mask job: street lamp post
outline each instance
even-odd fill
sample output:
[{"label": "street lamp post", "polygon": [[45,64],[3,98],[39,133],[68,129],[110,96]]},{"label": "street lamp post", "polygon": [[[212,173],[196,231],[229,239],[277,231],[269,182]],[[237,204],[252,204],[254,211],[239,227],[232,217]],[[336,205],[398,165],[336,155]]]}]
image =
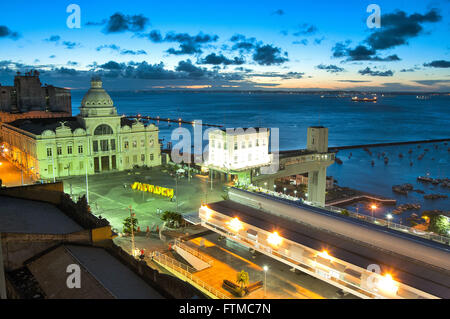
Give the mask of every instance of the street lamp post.
[{"label": "street lamp post", "polygon": [[285,196],[286,194],[286,187],[284,187],[283,189],[284,191]]},{"label": "street lamp post", "polygon": [[373,218],[374,216],[373,217],[374,214],[374,210],[378,207],[374,204],[372,204],[371,207],[371,214]]},{"label": "street lamp post", "polygon": [[266,298],[266,294],[267,280],[267,276],[268,266],[264,265],[263,267],[264,273],[264,298]]},{"label": "street lamp post", "polygon": [[394,217],[390,214],[388,214],[386,215],[388,222],[388,227],[389,229],[389,224],[390,220]]}]

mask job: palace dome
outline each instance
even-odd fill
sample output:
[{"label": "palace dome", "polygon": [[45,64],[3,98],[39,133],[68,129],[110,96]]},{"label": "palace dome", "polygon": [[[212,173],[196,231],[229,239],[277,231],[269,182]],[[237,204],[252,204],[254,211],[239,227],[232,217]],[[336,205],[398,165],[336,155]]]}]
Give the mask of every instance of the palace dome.
[{"label": "palace dome", "polygon": [[103,88],[101,79],[97,78],[93,78],[91,81],[91,87],[82,99],[81,106],[89,108],[90,107],[113,107],[113,102],[110,96]]}]

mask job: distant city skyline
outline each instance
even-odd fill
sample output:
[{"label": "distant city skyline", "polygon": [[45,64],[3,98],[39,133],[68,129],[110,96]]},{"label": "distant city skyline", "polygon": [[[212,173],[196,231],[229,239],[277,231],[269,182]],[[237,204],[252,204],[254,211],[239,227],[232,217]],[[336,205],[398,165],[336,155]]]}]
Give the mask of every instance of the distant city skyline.
[{"label": "distant city skyline", "polygon": [[[368,28],[366,21],[371,13],[365,10],[374,1],[271,1],[185,2],[176,0],[168,2],[144,1],[123,2],[115,1],[44,1],[27,3],[13,2],[4,3],[0,23],[0,84],[11,85],[16,71],[40,70],[42,82],[74,89],[86,89],[90,86],[89,79],[94,75],[101,75],[107,88],[113,90],[179,89],[292,90],[365,90],[390,91],[450,91],[450,64],[449,21],[450,0],[422,2],[400,1],[375,1],[381,10],[381,28]],[[66,21],[70,14],[65,11],[72,2],[81,8],[80,28],[68,28]]]}]

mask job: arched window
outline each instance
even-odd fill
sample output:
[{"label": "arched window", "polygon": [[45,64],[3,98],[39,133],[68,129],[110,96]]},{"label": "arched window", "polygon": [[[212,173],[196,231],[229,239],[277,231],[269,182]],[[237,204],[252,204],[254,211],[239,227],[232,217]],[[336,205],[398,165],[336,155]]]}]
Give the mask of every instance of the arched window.
[{"label": "arched window", "polygon": [[109,135],[113,134],[113,131],[111,127],[105,124],[102,124],[97,127],[94,132],[94,135]]}]

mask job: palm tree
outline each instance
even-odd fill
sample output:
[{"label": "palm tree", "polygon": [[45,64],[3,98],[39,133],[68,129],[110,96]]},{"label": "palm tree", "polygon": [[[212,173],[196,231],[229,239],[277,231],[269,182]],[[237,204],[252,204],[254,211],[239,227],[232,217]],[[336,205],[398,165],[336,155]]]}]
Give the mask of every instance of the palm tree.
[{"label": "palm tree", "polygon": [[244,290],[245,286],[248,285],[249,281],[249,277],[248,273],[243,270],[242,270],[238,273],[237,274],[237,283],[241,286],[241,290]]}]

